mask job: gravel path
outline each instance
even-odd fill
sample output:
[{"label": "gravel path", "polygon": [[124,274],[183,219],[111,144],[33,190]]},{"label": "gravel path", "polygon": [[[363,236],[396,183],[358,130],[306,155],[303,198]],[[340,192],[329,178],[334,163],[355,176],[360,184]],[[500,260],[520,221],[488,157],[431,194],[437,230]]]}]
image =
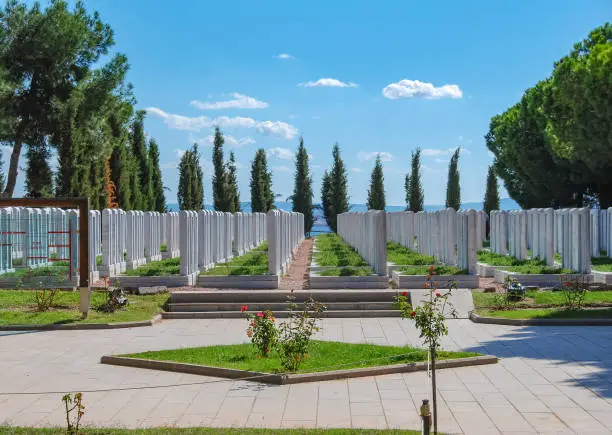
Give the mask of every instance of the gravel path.
[{"label": "gravel path", "polygon": [[304,240],[299,247],[289,268],[286,274],[280,279],[279,290],[296,290],[308,288],[308,272],[312,254],[313,241],[312,237]]}]

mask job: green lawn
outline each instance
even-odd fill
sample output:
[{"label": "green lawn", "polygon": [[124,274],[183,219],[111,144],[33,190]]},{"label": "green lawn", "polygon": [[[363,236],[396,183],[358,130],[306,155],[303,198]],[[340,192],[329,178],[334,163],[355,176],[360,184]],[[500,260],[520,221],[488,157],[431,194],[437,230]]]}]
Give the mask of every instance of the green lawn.
[{"label": "green lawn", "polygon": [[[383,430],[361,429],[266,429],[244,428],[176,428],[168,427],[141,429],[90,428],[88,427],[82,430],[82,434],[93,435],[192,435],[208,434],[223,435],[317,435],[321,434],[330,435],[419,435],[422,431],[402,430]],[[5,435],[65,435],[67,430],[59,428],[29,428],[0,426],[0,434]],[[85,406],[87,406],[87,396],[85,393],[83,397]],[[90,408],[86,408],[84,420],[87,421],[87,413]]]},{"label": "green lawn", "polygon": [[612,258],[603,256],[605,257],[591,258],[592,268],[593,270],[603,272],[612,272]]},{"label": "green lawn", "polygon": [[[427,360],[427,350],[409,347],[383,346],[371,344],[354,344],[339,342],[313,341],[310,346],[308,356],[299,368],[299,373],[304,373],[394,364],[418,362]],[[239,344],[237,345],[224,345],[145,352],[133,354],[123,355],[128,357],[197,364],[269,373],[275,373],[280,371],[281,365],[277,355],[274,351],[269,358],[258,357],[251,344]],[[475,356],[480,354],[469,352],[453,352],[441,351],[439,355],[440,359],[451,359]]]},{"label": "green lawn", "polygon": [[395,242],[387,242],[387,261],[399,265],[429,265],[437,263],[433,256],[424,255],[403,246]]},{"label": "green lawn", "polygon": [[612,318],[612,308],[598,309],[588,309],[576,311],[552,308],[529,308],[531,309],[508,310],[491,310],[481,309],[475,310],[480,316],[513,319],[570,319],[607,318]]},{"label": "green lawn", "polygon": [[54,306],[47,312],[37,312],[34,297],[35,290],[0,290],[0,325],[50,324],[69,323],[107,323],[131,321],[150,320],[153,316],[161,311],[168,298],[168,294],[161,294],[141,296],[133,295],[127,296],[129,302],[128,306],[113,313],[96,312],[96,308],[105,302],[107,296],[100,291],[92,292],[91,297],[91,309],[87,318],[83,321],[78,310],[79,298],[79,293],[64,291],[58,293],[54,302]]},{"label": "green lawn", "polygon": [[317,251],[313,252],[313,258],[318,266],[342,267],[347,266],[359,267],[368,265],[353,248],[343,241],[337,234],[331,233],[327,234],[322,234],[315,237],[316,241],[315,247]]},{"label": "green lawn", "polygon": [[[563,294],[560,290],[555,292],[549,291],[543,292],[534,290],[526,292],[526,297],[524,301],[517,303],[519,307],[521,304],[530,306],[535,305],[551,305],[560,306],[564,305],[565,301]],[[475,308],[484,308],[496,306],[499,298],[501,294],[490,293],[472,292]],[[594,305],[601,304],[612,304],[612,291],[586,291],[584,303]]]},{"label": "green lawn", "polygon": [[[461,269],[454,266],[438,265],[434,265],[434,271],[437,276],[460,275],[464,274],[468,274],[468,270]],[[429,266],[409,266],[395,269],[402,274],[407,275],[427,275],[429,272]]]},{"label": "green lawn", "polygon": [[523,274],[565,274],[572,273],[572,270],[551,266],[553,267],[547,266],[543,260],[537,259],[526,259],[520,260],[512,256],[496,254],[486,250],[478,251],[477,257],[478,261],[493,266],[504,266],[506,270]]},{"label": "green lawn", "polygon": [[213,268],[201,273],[201,275],[218,276],[241,275],[263,275],[268,273],[268,263],[267,242],[265,242],[255,249],[241,256],[236,257],[227,263],[220,263]]},{"label": "green lawn", "polygon": [[130,276],[162,276],[179,275],[180,271],[180,258],[171,258],[148,263],[135,269],[126,270],[125,275]]},{"label": "green lawn", "polygon": [[5,273],[0,276],[0,280],[3,277],[14,277],[25,278],[27,274],[30,277],[34,278],[55,277],[53,278],[61,277],[65,277],[68,281],[69,269],[68,261],[58,261],[49,266],[43,266],[35,268],[16,267],[14,272]]},{"label": "green lawn", "polygon": [[337,268],[331,268],[316,272],[318,275],[323,276],[369,276],[374,274],[374,270],[370,267],[339,267]]}]

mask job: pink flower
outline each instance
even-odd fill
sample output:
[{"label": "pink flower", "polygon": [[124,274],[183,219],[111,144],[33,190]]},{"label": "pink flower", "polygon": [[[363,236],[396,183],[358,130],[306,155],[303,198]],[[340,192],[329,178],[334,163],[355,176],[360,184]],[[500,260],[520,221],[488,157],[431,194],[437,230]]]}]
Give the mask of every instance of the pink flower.
[{"label": "pink flower", "polygon": [[257,315],[257,317],[262,318],[264,317],[264,313],[262,312],[258,312]]},{"label": "pink flower", "polygon": [[247,311],[248,307],[247,305],[243,305],[241,308],[241,312],[243,312]]}]

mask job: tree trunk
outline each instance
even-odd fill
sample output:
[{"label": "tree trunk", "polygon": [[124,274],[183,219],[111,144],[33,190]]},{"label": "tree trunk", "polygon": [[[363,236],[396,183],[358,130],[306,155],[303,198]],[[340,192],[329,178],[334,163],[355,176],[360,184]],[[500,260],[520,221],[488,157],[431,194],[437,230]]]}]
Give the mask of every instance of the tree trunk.
[{"label": "tree trunk", "polygon": [[0,196],[3,198],[12,198],[16,183],[16,180],[18,172],[18,166],[21,149],[23,144],[21,140],[17,139],[13,145],[13,149],[11,155],[6,187],[4,191]]},{"label": "tree trunk", "polygon": [[433,420],[433,431],[434,435],[437,435],[437,399],[436,376],[436,364],[435,360],[436,356],[435,348],[430,348],[431,359],[432,381],[432,388]]}]

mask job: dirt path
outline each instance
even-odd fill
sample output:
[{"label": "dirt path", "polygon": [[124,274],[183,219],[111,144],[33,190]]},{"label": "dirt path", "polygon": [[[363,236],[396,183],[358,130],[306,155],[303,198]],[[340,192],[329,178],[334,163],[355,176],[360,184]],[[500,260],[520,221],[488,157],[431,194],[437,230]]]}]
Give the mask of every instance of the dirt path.
[{"label": "dirt path", "polygon": [[293,262],[291,263],[287,272],[280,280],[279,289],[284,290],[296,290],[308,288],[308,271],[311,259],[312,253],[313,239],[309,238],[304,240],[296,252]]}]

